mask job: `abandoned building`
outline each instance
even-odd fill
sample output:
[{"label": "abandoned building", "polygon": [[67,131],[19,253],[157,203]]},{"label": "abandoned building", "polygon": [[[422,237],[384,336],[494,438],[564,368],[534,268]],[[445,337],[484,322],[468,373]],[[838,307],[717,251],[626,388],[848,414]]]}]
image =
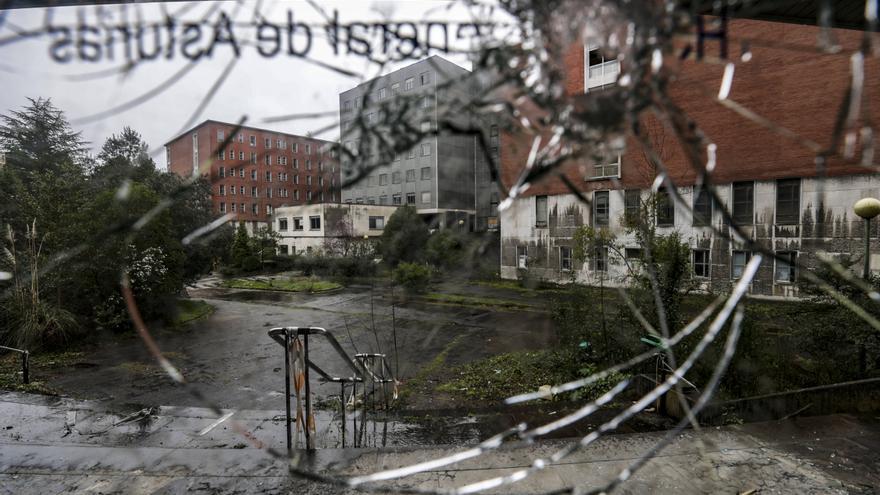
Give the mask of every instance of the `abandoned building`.
[{"label": "abandoned building", "polygon": [[[628,267],[641,256],[641,247],[625,226],[624,215],[639,212],[640,204],[655,204],[651,218],[661,235],[678,232],[691,249],[692,273],[705,290],[725,291],[736,281],[752,254],[700,185],[701,168],[706,171],[717,197],[746,235],[758,245],[777,254],[776,259],[765,258],[750,288],[754,295],[797,297],[798,266],[814,267],[821,252],[852,261],[864,260],[864,223],[851,209],[859,198],[880,196],[880,181],[873,174],[875,167],[862,165],[862,149],[871,136],[855,131],[832,143],[839,110],[851,84],[851,66],[858,62],[830,51],[790,51],[781,45],[816,46],[823,32],[817,26],[732,18],[727,24],[728,52],[723,54],[718,40],[707,40],[705,59],[666,53],[661,70],[677,71],[668,88],[671,102],[693,120],[712,145],[702,148],[698,168],[668,122],[652,116],[640,120],[656,157],[661,160],[682,201],[671,201],[665,187],[658,188],[656,161],[630,132],[619,154],[610,151],[602,161],[572,163],[563,172],[584,198],[579,198],[557,176],[532,184],[501,210],[501,276],[510,279],[527,276],[554,281],[576,280],[588,283],[626,284]],[[586,102],[613,92],[627,67],[587,42],[564,56],[567,97]],[[501,132],[501,181],[508,188],[515,184],[528,158],[533,136],[507,125]],[[616,249],[599,249],[581,263],[573,257],[573,234],[581,225],[607,230],[614,237]],[[880,107],[880,79],[865,79],[858,122],[867,120],[863,115]],[[832,41],[851,50],[862,41],[863,32],[832,28]],[[724,90],[725,56],[738,61],[728,92]],[[781,128],[778,133],[737,111],[743,107]],[[865,74],[877,68],[877,58],[865,57]],[[880,253],[880,243],[872,228],[871,252]],[[871,256],[871,269],[880,271],[880,254]],[[831,151],[820,161],[816,148]],[[817,143],[811,150],[804,142]]]},{"label": "abandoned building", "polygon": [[292,255],[302,253],[330,253],[340,256],[347,256],[355,254],[353,250],[362,242],[382,235],[386,223],[398,207],[386,205],[344,204],[322,204],[277,207],[273,213],[273,230],[279,234],[278,249],[279,253]]},{"label": "abandoned building", "polygon": [[187,178],[199,172],[211,182],[213,211],[219,215],[232,214],[238,222],[243,222],[251,234],[257,227],[269,227],[274,209],[286,206],[339,201],[340,172],[334,143],[322,140],[251,127],[239,127],[235,124],[206,120],[165,144],[167,170]]},{"label": "abandoned building", "polygon": [[[477,232],[497,228],[497,197],[483,153],[478,153],[479,141],[474,135],[457,132],[447,132],[437,127],[462,117],[461,127],[470,125],[466,110],[455,110],[459,105],[468,108],[469,101],[478,89],[471,72],[438,56],[432,56],[376,78],[366,81],[339,95],[341,164],[346,185],[342,192],[342,202],[355,204],[413,205],[429,224],[443,227],[465,221]],[[415,136],[417,141],[410,142],[402,137]]]}]

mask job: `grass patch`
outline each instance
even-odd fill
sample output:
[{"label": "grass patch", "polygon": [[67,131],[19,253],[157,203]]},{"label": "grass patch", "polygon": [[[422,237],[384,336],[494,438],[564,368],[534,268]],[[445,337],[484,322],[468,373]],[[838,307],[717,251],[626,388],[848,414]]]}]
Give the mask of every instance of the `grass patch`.
[{"label": "grass patch", "polygon": [[474,282],[477,285],[495,289],[510,290],[525,294],[532,294],[540,292],[557,292],[565,289],[561,286],[547,282],[539,284],[534,287],[524,287],[521,282],[517,280],[498,279],[492,280],[478,280]]},{"label": "grass patch", "polygon": [[186,299],[181,299],[177,301],[177,312],[173,322],[173,326],[181,326],[185,324],[208,316],[215,310],[214,306],[202,300]]},{"label": "grass patch", "polygon": [[505,299],[477,296],[440,293],[428,293],[421,297],[428,302],[440,304],[458,305],[465,306],[490,307],[494,308],[518,310],[540,310],[539,308],[523,302]]},{"label": "grass patch", "polygon": [[319,293],[339,289],[343,287],[340,283],[305,277],[296,277],[298,278],[280,279],[233,279],[222,282],[224,287],[240,289],[251,289],[293,292],[298,292]]},{"label": "grass patch", "polygon": [[[469,399],[490,400],[495,401],[504,399],[513,395],[534,391],[543,385],[557,385],[573,380],[591,375],[599,370],[595,365],[581,362],[572,354],[549,350],[538,350],[507,353],[483,359],[457,368],[458,378],[438,386],[437,390]],[[572,392],[562,397],[574,400],[595,398],[604,393],[625,376],[615,373],[587,387]]]}]

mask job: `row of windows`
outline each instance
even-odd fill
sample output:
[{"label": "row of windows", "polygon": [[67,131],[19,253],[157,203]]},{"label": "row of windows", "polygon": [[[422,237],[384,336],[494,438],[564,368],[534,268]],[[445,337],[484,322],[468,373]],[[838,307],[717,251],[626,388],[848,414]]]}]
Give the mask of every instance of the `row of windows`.
[{"label": "row of windows", "polygon": [[[281,138],[268,138],[264,138],[264,148],[269,149],[274,148],[285,150],[288,148],[288,140]],[[299,153],[299,143],[292,140],[289,143],[289,147],[293,153]],[[257,139],[256,135],[248,135],[248,143],[251,147],[255,147],[257,144]],[[217,130],[217,141],[221,142],[225,140],[225,130]],[[304,153],[308,155],[312,155],[312,147],[310,143],[306,143],[304,146]],[[237,138],[232,142],[244,143],[244,133],[238,133]]]},{"label": "row of windows", "polygon": [[[366,177],[366,187],[383,186],[388,185],[389,175],[390,174],[384,173]],[[400,171],[394,171],[391,175],[391,184],[399,184],[403,182],[404,174]],[[432,178],[431,167],[422,167],[420,170],[420,180],[429,180]],[[416,169],[405,170],[405,178],[406,182],[416,182]]]},{"label": "row of windows", "polygon": [[[344,142],[344,146],[348,149],[350,153],[356,155],[360,153],[361,143],[360,139]],[[421,143],[419,147],[419,154],[424,157],[432,155],[432,143]],[[406,156],[407,159],[412,159],[416,157],[416,150],[414,146],[407,151]],[[376,156],[374,152],[369,146],[365,149],[361,150],[366,157]],[[403,160],[403,154],[398,154],[388,160],[399,161]],[[343,160],[343,166],[349,163],[347,160]]]},{"label": "row of windows", "polygon": [[[309,216],[309,230],[320,230],[321,226],[321,216]],[[304,217],[292,217],[293,225],[293,231],[300,231],[304,230],[304,222],[303,224]],[[278,231],[288,231],[288,218],[284,217],[278,218]]]},{"label": "row of windows", "polygon": [[[780,251],[776,253],[774,276],[774,281],[782,283],[792,283],[796,281],[796,267],[797,251]],[[711,275],[710,251],[703,249],[692,249],[692,270],[695,277],[708,279]],[[745,267],[751,258],[751,251],[735,250],[731,252],[730,263],[730,278],[739,279],[743,274]],[[608,253],[607,248],[598,248],[590,258],[590,271],[606,272],[608,268]],[[563,271],[572,271],[572,247],[559,246],[559,269]],[[517,267],[526,268],[528,264],[528,246],[517,246]],[[642,256],[642,250],[638,248],[626,248],[624,255],[629,263],[638,263]]]},{"label": "row of windows", "polygon": [[[218,196],[227,196],[227,191],[230,196],[240,195],[242,196],[246,196],[248,191],[245,186],[237,187],[233,185],[228,187],[222,184],[218,186]],[[280,188],[274,189],[268,186],[265,190],[265,197],[272,198],[274,193],[275,197],[285,198],[290,197],[290,191],[286,188]],[[260,196],[258,187],[251,187],[249,192],[251,197],[258,197]],[[299,200],[300,193],[299,189],[294,189],[294,198]]]},{"label": "row of windows", "polygon": [[[320,202],[325,201],[325,193],[321,191],[314,195],[312,191],[306,191],[305,198],[306,201],[311,201],[314,199]],[[229,211],[233,213],[237,212],[246,213],[245,203],[229,203]],[[227,213],[227,204],[224,202],[220,202],[218,208],[219,213],[223,214]],[[294,190],[293,199],[299,201],[301,197],[299,190]],[[336,202],[336,195],[335,191],[331,191],[330,196],[330,202]],[[273,206],[267,203],[266,208],[266,213],[271,215]],[[252,203],[252,213],[257,214],[258,212],[258,208],[256,203]],[[284,194],[278,196],[286,198],[289,197],[289,192],[285,191]],[[236,206],[240,204],[240,208]],[[272,197],[270,193],[269,197]]]},{"label": "row of windows", "polygon": [[[782,179],[776,181],[776,224],[798,224],[800,216],[800,179]],[[755,184],[752,180],[732,183],[731,217],[736,224],[749,225],[754,223],[754,190]],[[692,220],[694,226],[706,226],[710,225],[714,209],[714,202],[707,190],[698,189],[693,196],[691,207],[693,211]],[[675,213],[674,202],[665,189],[661,189],[655,195],[655,218],[657,226],[673,226],[675,222]],[[592,225],[597,227],[608,226],[611,218],[610,203],[610,191],[595,191],[593,195],[592,210]],[[628,218],[638,218],[642,209],[641,189],[624,190],[624,215]],[[546,227],[548,219],[547,196],[537,196],[535,205],[536,219],[536,227]]]},{"label": "row of windows", "polygon": [[[415,192],[405,193],[405,196],[399,193],[391,195],[391,201],[389,204],[389,196],[385,195],[378,196],[378,203],[376,197],[369,197],[365,198],[361,197],[346,200],[346,203],[382,205],[402,205],[405,198],[405,204],[410,205],[415,205],[417,197]],[[422,191],[419,196],[420,204],[431,204],[431,192],[427,191]]]},{"label": "row of windows", "polygon": [[[369,216],[368,221],[369,230],[380,230],[384,229],[385,217],[383,216]],[[321,216],[309,216],[309,222],[310,226],[309,230],[320,230],[321,222]],[[284,217],[280,217],[278,220],[278,231],[283,232],[288,231],[289,227],[288,218]],[[293,217],[293,231],[300,231],[304,230],[303,221],[303,217]]]},{"label": "row of windows", "polygon": [[[382,87],[377,90],[375,94],[375,100],[381,101],[400,93],[401,85],[400,81],[390,84],[390,94],[388,87]],[[352,100],[345,100],[342,105],[343,112],[348,112],[352,111],[352,103],[355,110],[362,108],[365,102],[361,96],[357,96]],[[418,78],[420,86],[425,86],[431,83],[432,75],[430,71],[420,73]],[[403,80],[403,91],[409,91],[414,89],[415,85],[415,77],[410,77]]]},{"label": "row of windows", "polygon": [[[297,173],[291,176],[285,172],[280,172],[274,173],[271,171],[264,171],[264,180],[267,182],[273,182],[273,177],[278,179],[278,181],[283,182],[290,180],[295,184],[300,184],[300,177]],[[324,185],[326,179],[322,176],[315,176],[305,175],[306,185],[311,185],[315,182],[320,186]],[[225,167],[219,167],[219,177],[226,177],[227,172]],[[257,169],[251,169],[250,174],[251,180],[257,180]],[[238,168],[238,174],[240,178],[245,178],[244,168]],[[236,169],[229,169],[229,177],[232,178],[236,176]],[[330,177],[330,186],[334,188],[336,184],[335,177]]]},{"label": "row of windows", "polygon": [[[361,115],[364,120],[364,124],[371,125],[382,123],[389,123],[388,114],[385,108],[381,108],[374,112],[368,112]],[[433,109],[435,101],[433,95],[424,95],[419,99],[418,108],[428,110]],[[355,127],[357,119],[346,119],[342,121],[342,130],[346,131]],[[423,132],[428,132],[433,128],[433,124],[431,120],[427,119],[420,122],[420,127]],[[392,110],[395,105],[392,105]]]},{"label": "row of windows", "polygon": [[[279,155],[264,154],[263,159],[264,165],[277,165],[286,166],[289,164],[295,169],[299,169],[299,159],[295,158],[289,160],[287,156]],[[230,150],[227,155],[227,151],[219,151],[217,157],[218,161],[226,161],[228,155],[230,161],[235,161],[235,150]],[[256,164],[258,161],[258,156],[256,152],[251,152],[249,156],[250,162]],[[305,170],[312,170],[312,161],[309,159],[305,159]],[[245,153],[242,151],[238,151],[238,161],[245,161]],[[318,161],[318,170],[323,172],[325,167],[323,161]],[[335,173],[336,170],[335,165],[331,165],[331,171]]]}]

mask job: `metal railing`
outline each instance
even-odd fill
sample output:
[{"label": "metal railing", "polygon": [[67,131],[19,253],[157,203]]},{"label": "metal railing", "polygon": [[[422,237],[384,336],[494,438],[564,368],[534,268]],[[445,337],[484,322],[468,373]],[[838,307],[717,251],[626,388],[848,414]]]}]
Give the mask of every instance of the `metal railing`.
[{"label": "metal railing", "polygon": [[[346,403],[346,385],[351,384],[353,391],[352,396],[356,398],[358,384],[369,380],[373,387],[373,400],[375,408],[375,385],[381,383],[384,393],[386,385],[395,381],[384,354],[357,354],[353,360],[330,332],[321,327],[277,327],[269,330],[268,335],[284,348],[286,435],[288,452],[292,450],[291,388],[291,344],[297,337],[302,341],[304,364],[305,418],[303,422],[307,450],[314,450],[314,439],[310,432],[309,421],[312,415],[310,380],[310,368],[318,373],[325,381],[339,383],[341,388],[340,398],[342,443],[345,447]],[[352,376],[333,376],[309,358],[309,339],[311,335],[321,336],[327,340],[351,372]],[[385,393],[385,405],[388,406],[387,393]],[[366,393],[366,384],[363,389]]]},{"label": "metal railing", "polygon": [[5,346],[0,346],[0,350],[5,350],[18,353],[21,355],[22,369],[22,380],[24,384],[29,384],[29,351]]}]

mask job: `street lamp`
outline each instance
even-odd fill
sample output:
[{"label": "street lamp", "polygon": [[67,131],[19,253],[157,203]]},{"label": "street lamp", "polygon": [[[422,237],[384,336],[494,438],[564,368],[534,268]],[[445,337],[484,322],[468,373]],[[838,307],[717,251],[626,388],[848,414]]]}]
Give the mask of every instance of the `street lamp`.
[{"label": "street lamp", "polygon": [[865,220],[865,261],[864,265],[863,278],[868,279],[870,272],[870,221],[880,213],[880,200],[873,198],[863,198],[855,203],[853,207],[854,211],[857,215]]}]

